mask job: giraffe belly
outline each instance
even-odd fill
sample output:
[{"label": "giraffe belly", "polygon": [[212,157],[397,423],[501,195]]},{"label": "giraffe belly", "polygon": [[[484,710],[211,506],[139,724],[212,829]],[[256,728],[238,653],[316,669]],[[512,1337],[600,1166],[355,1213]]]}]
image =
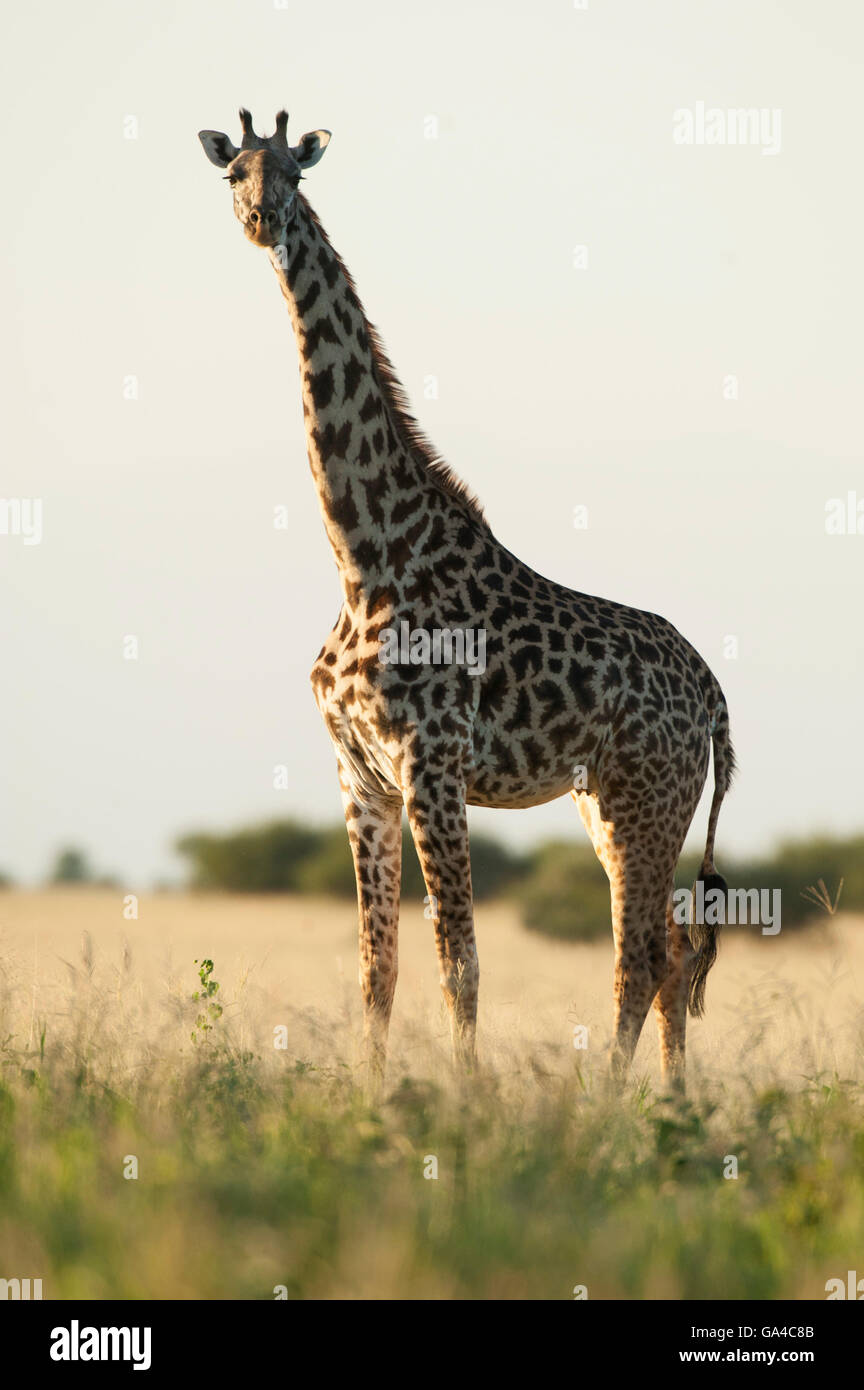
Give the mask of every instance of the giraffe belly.
[{"label": "giraffe belly", "polygon": [[534,785],[527,787],[516,785],[496,789],[470,786],[466,798],[468,805],[504,809],[523,809],[548,803],[570,792],[573,788],[572,779],[550,788]]},{"label": "giraffe belly", "polygon": [[548,748],[539,749],[536,739],[500,744],[494,736],[475,740],[474,766],[467,782],[466,799],[469,804],[506,809],[518,809],[545,804],[573,791],[593,791],[597,785],[596,773],[600,739],[587,742],[574,737],[571,747],[554,752]]}]

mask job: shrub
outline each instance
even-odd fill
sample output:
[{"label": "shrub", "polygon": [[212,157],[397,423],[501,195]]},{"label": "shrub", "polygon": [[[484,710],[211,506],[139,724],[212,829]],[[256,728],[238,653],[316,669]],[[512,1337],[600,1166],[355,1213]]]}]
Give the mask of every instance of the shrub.
[{"label": "shrub", "polygon": [[542,847],[534,854],[531,871],[519,893],[523,922],[530,929],[541,931],[554,937],[586,941],[608,934],[610,929],[610,907],[608,882],[604,871],[589,847],[557,840]]},{"label": "shrub", "polygon": [[301,867],[321,844],[322,832],[305,827],[293,821],[288,820],[269,823],[225,835],[205,834],[189,834],[177,842],[176,850],[189,860],[192,866],[191,883],[192,888],[241,892],[260,892],[297,891]]}]

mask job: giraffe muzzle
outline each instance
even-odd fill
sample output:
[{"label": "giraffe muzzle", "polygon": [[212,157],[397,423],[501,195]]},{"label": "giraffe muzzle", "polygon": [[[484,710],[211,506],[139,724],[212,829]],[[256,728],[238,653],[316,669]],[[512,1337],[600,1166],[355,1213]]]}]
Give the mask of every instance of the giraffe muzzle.
[{"label": "giraffe muzzle", "polygon": [[278,210],[272,207],[266,208],[256,206],[251,209],[245,227],[247,237],[257,245],[264,247],[272,247],[276,242],[281,230],[281,220]]}]

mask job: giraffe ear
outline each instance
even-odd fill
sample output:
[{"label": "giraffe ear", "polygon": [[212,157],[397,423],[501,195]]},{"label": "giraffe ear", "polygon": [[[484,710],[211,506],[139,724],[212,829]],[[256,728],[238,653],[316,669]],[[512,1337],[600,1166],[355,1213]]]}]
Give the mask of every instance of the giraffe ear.
[{"label": "giraffe ear", "polygon": [[226,167],[240,152],[224,133],[208,130],[203,130],[197,133],[209,160],[218,167]]},{"label": "giraffe ear", "polygon": [[317,130],[305,134],[297,146],[293,147],[292,153],[300,168],[304,170],[310,168],[319,162],[331,139],[331,133],[326,130]]}]

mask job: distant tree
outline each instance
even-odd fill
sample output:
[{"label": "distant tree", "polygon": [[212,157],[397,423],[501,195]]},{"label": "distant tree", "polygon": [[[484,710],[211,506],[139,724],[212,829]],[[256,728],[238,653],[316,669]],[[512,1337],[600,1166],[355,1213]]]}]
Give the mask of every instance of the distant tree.
[{"label": "distant tree", "polygon": [[470,846],[472,873],[472,886],[475,899],[479,901],[507,894],[516,884],[525,879],[532,866],[532,858],[515,853],[494,838],[484,834],[472,833],[470,837]]},{"label": "distant tree", "polygon": [[50,877],[50,882],[57,884],[69,884],[88,883],[92,881],[93,876],[85,853],[78,848],[70,847],[60,851],[57,856]]},{"label": "distant tree", "polygon": [[300,866],[321,846],[322,832],[289,820],[267,823],[224,835],[198,833],[185,836],[176,843],[176,850],[189,861],[191,868],[191,884],[192,888],[241,892],[273,892],[298,891]]},{"label": "distant tree", "polygon": [[352,855],[345,827],[340,825],[322,833],[316,849],[299,867],[297,878],[297,891],[317,895],[353,898],[356,894],[356,884]]}]

